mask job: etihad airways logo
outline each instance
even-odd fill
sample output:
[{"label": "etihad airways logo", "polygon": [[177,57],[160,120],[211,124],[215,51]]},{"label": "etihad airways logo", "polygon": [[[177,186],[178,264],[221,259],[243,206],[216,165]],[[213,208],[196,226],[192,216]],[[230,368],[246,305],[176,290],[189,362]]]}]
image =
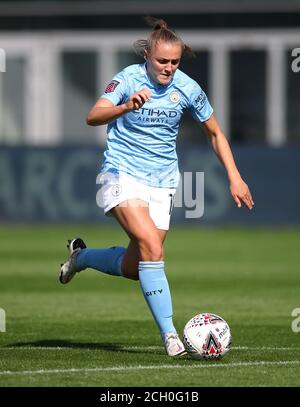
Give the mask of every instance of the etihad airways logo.
[{"label": "etihad airways logo", "polygon": [[138,110],[133,111],[130,115],[130,119],[134,121],[137,121],[153,123],[173,123],[179,120],[180,116],[178,111],[174,110],[165,110],[152,108],[145,108],[143,107]]},{"label": "etihad airways logo", "polygon": [[172,118],[177,116],[178,114],[178,112],[174,110],[164,110],[156,109],[140,108],[140,109],[133,112],[133,113],[137,114],[141,114],[144,116],[157,117]]}]

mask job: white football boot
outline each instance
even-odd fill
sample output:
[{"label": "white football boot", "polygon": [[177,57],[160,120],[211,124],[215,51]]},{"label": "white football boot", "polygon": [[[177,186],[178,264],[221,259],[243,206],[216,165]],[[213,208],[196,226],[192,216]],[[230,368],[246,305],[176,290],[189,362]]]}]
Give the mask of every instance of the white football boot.
[{"label": "white football boot", "polygon": [[187,354],[187,353],[184,346],[177,333],[166,333],[164,336],[164,343],[167,354],[172,357],[177,356],[182,356]]},{"label": "white football boot", "polygon": [[81,250],[86,248],[85,244],[81,238],[76,238],[72,240],[68,240],[68,244],[67,247],[69,251],[69,257],[67,261],[63,264],[61,264],[61,268],[60,270],[59,279],[60,283],[65,284],[71,281],[71,280],[75,275],[76,273],[82,271],[76,265],[76,259],[77,255]]}]

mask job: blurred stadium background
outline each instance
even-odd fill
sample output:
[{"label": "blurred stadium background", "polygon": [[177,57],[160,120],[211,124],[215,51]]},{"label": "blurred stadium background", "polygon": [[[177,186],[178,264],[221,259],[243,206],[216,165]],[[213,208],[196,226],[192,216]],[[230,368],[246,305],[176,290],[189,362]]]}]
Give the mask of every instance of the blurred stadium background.
[{"label": "blurred stadium background", "polygon": [[[200,83],[209,96],[217,117],[231,142],[240,169],[253,191],[257,206],[251,215],[236,210],[228,193],[224,172],[211,152],[200,126],[187,113],[182,123],[178,144],[181,171],[205,171],[205,211],[202,219],[186,220],[190,224],[242,224],[294,225],[300,222],[300,191],[298,178],[300,170],[300,64],[296,59],[300,45],[300,3],[296,1],[233,1],[225,0],[205,1],[114,1],[17,1],[0,1],[0,47],[3,51],[0,78],[0,219],[4,222],[107,222],[95,202],[96,180],[105,140],[105,127],[91,128],[85,124],[85,116],[113,75],[126,65],[141,61],[133,52],[132,43],[138,38],[144,38],[148,32],[142,17],[146,15],[158,16],[166,19],[194,49],[198,58],[183,60],[181,68]],[[185,210],[176,208],[172,222],[185,222]]]}]

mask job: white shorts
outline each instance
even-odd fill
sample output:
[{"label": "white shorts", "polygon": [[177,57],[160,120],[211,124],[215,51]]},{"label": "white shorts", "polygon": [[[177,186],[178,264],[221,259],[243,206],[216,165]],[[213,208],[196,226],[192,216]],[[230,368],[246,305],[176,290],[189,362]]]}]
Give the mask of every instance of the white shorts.
[{"label": "white shorts", "polygon": [[101,187],[97,194],[97,204],[104,208],[104,212],[107,216],[111,216],[109,211],[118,205],[125,206],[127,200],[136,198],[142,200],[149,209],[150,216],[158,229],[168,230],[173,206],[176,189],[172,188],[164,188],[152,187],[139,182],[132,177],[125,174],[102,174],[100,177],[100,183]]}]

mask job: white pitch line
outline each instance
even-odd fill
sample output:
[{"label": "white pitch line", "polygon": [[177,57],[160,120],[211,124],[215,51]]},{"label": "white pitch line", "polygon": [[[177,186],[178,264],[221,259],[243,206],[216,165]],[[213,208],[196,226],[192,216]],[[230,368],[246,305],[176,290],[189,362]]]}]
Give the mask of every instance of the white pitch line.
[{"label": "white pitch line", "polygon": [[284,351],[293,350],[300,350],[300,347],[264,347],[266,346],[258,347],[252,347],[242,346],[238,346],[236,347],[231,347],[232,350],[276,350],[274,351],[280,350]]},{"label": "white pitch line", "polygon": [[[85,351],[89,350],[93,351],[98,350],[107,350],[122,351],[139,350],[143,351],[144,350],[165,350],[162,346],[126,346],[123,347],[121,346],[113,348],[114,347],[106,347],[101,348],[101,346],[97,347],[97,343],[96,346],[87,347],[71,346],[56,346],[58,347],[50,346],[20,346],[0,347],[0,351],[3,350],[57,350],[55,351],[62,350],[80,350],[84,349]],[[230,350],[245,350],[254,351],[259,350],[266,351],[270,350],[271,351],[290,351],[288,350],[295,351],[300,350],[300,347],[258,347],[238,346],[234,347],[233,345]]]},{"label": "white pitch line", "polygon": [[109,346],[101,348],[101,346],[97,347],[97,343],[95,347],[91,346],[90,347],[86,346],[81,347],[79,346],[64,346],[60,347],[60,346],[56,347],[52,346],[53,347],[47,346],[26,346],[4,347],[0,347],[0,350],[85,350],[83,351],[92,350],[92,351],[99,350],[112,350],[116,351],[139,350],[164,350],[163,346],[150,346],[146,347],[140,346],[125,347],[127,346],[121,347],[122,346],[117,347],[113,347],[113,344],[110,348]]},{"label": "white pitch line", "polygon": [[73,373],[102,372],[119,372],[133,370],[150,370],[173,369],[196,369],[219,368],[231,368],[248,367],[259,366],[298,365],[300,364],[300,360],[295,360],[293,361],[269,361],[247,362],[242,362],[223,364],[219,363],[209,364],[185,365],[184,364],[172,365],[153,365],[121,366],[109,367],[101,368],[83,368],[61,369],[36,370],[12,371],[0,371],[1,376],[8,375],[12,376],[17,375],[27,375],[44,374],[42,375],[51,374]]}]

